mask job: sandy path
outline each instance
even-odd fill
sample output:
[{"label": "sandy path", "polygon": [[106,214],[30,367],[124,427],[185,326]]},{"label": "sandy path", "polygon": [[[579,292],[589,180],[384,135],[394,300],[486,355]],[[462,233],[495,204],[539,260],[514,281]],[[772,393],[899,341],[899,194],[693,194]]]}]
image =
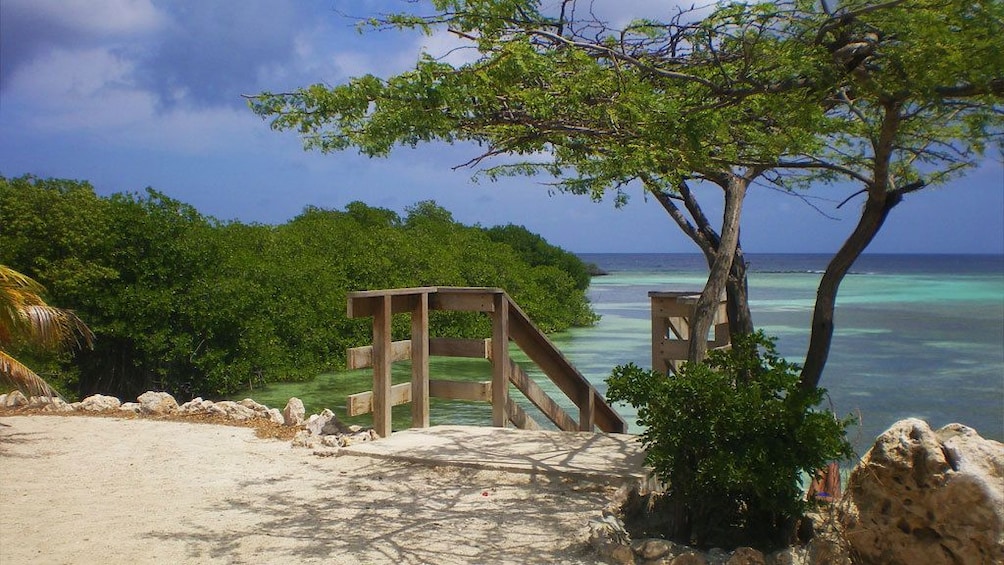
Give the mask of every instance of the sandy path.
[{"label": "sandy path", "polygon": [[591,563],[595,560],[585,548],[586,525],[609,500],[610,488],[518,474],[398,463],[362,457],[318,457],[285,441],[257,439],[251,429],[164,421],[83,417],[21,416],[0,418],[0,564],[9,565],[28,563],[459,563]]}]

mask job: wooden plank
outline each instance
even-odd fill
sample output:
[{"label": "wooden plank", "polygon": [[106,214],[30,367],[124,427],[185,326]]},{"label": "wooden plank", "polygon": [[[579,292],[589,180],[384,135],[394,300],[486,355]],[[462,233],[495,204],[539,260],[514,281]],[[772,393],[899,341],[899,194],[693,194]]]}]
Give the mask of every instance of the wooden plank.
[{"label": "wooden plank", "polygon": [[493,301],[494,311],[492,315],[492,348],[491,355],[493,360],[492,367],[492,426],[505,428],[509,417],[506,412],[506,407],[508,395],[508,385],[510,368],[508,351],[509,335],[509,310],[510,300],[506,294],[496,294]]},{"label": "wooden plank", "polygon": [[510,422],[520,429],[531,430],[540,430],[539,424],[517,404],[510,398],[507,400],[506,411]]},{"label": "wooden plank", "polygon": [[429,341],[429,347],[430,355],[435,356],[470,358],[477,358],[486,359],[490,358],[491,339],[468,339],[446,338],[431,338]]},{"label": "wooden plank", "polygon": [[[373,345],[350,348],[347,351],[347,369],[360,369],[372,366],[373,354]],[[411,359],[411,340],[396,341],[391,343],[391,361],[394,362]]]},{"label": "wooden plank", "polygon": [[443,399],[458,400],[490,402],[492,397],[491,393],[492,389],[492,385],[491,381],[482,381],[478,382],[466,381],[434,380],[430,380],[430,396]]},{"label": "wooden plank", "polygon": [[545,392],[518,364],[510,359],[510,372],[509,379],[540,411],[562,431],[574,431],[578,430],[578,424],[551,398]]},{"label": "wooden plank", "polygon": [[429,294],[418,294],[415,307],[411,315],[411,347],[412,373],[411,386],[412,410],[412,427],[429,428]]},{"label": "wooden plank", "polygon": [[391,395],[391,326],[392,317],[391,297],[385,295],[380,297],[381,307],[374,312],[373,319],[373,425],[376,433],[383,437],[388,437],[392,430]]},{"label": "wooden plank", "polygon": [[[366,391],[357,394],[349,395],[346,399],[346,408],[348,416],[354,416],[369,413],[373,411],[373,391]],[[402,383],[391,387],[391,405],[395,406],[406,403],[411,401],[411,387],[410,383]]]},{"label": "wooden plank", "polygon": [[429,295],[436,292],[436,287],[419,287],[417,288],[393,289],[373,291],[362,291],[349,293],[347,299],[347,318],[360,318],[373,316],[381,307],[382,300],[386,297],[390,297],[392,314],[412,312],[420,295]]},{"label": "wooden plank", "polygon": [[577,404],[579,408],[579,431],[585,431],[592,432],[595,424],[595,411],[597,403],[603,403],[604,401],[597,393],[593,387],[584,391],[583,397]]},{"label": "wooden plank", "polygon": [[[509,303],[510,335],[533,362],[537,364],[548,377],[573,401],[583,398],[584,389],[593,389],[594,396],[599,394],[585,378],[532,322],[521,309],[506,296]],[[595,424],[603,431],[615,433],[626,433],[627,423],[600,397],[602,402],[595,404]]]},{"label": "wooden plank", "polygon": [[434,310],[457,311],[467,311],[491,313],[495,311],[494,297],[501,292],[493,289],[444,289],[430,297],[430,305]]}]

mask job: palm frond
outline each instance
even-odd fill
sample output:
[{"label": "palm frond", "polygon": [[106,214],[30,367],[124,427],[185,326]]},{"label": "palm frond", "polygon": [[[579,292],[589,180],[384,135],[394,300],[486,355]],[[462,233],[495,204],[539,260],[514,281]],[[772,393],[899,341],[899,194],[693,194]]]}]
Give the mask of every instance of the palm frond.
[{"label": "palm frond", "polygon": [[0,385],[7,385],[2,388],[7,391],[11,388],[19,390],[27,396],[38,396],[61,397],[45,380],[30,369],[0,349]]}]

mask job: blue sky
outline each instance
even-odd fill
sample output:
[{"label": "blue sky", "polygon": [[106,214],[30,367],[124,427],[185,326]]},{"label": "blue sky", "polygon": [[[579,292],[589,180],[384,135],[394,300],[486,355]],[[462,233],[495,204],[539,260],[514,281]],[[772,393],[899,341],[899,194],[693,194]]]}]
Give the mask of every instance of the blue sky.
[{"label": "blue sky", "polygon": [[[416,6],[395,0],[174,0],[4,0],[0,5],[0,176],[30,175],[89,180],[100,194],[141,191],[149,185],[216,218],[281,224],[309,205],[338,209],[355,200],[400,211],[418,201],[432,199],[453,212],[455,219],[472,225],[521,224],[564,247],[577,252],[696,252],[656,203],[637,191],[625,208],[572,195],[549,195],[542,178],[474,183],[470,169],[451,169],[477,154],[473,147],[437,145],[398,150],[386,159],[369,159],[352,151],[326,155],[304,152],[296,135],[275,132],[249,111],[240,95],[268,90],[282,91],[319,82],[333,85],[367,72],[385,76],[408,69],[423,49],[439,55],[454,46],[445,34],[428,37],[394,31],[357,33],[354,19]],[[966,177],[946,186],[913,194],[895,210],[869,252],[1004,253],[1004,170],[998,153]],[[855,206],[834,207],[857,188],[846,186],[815,189],[816,205],[838,219],[828,219],[797,198],[760,187],[749,194],[744,214],[743,243],[748,252],[832,252],[853,229]],[[617,20],[659,14],[673,6],[672,1],[624,0],[596,3],[601,15]]]}]

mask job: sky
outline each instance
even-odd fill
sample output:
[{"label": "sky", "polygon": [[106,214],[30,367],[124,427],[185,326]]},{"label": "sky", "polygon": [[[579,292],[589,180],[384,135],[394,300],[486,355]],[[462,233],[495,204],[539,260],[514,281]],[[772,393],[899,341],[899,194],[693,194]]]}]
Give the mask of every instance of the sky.
[{"label": "sky", "polygon": [[[484,225],[519,224],[574,252],[697,252],[660,207],[636,188],[627,207],[567,194],[549,195],[545,178],[474,182],[472,169],[455,168],[479,153],[474,146],[435,144],[396,150],[388,158],[370,159],[352,150],[331,154],[305,152],[296,134],[275,131],[250,111],[241,95],[269,91],[280,92],[317,83],[335,85],[365,73],[388,76],[411,68],[423,50],[437,55],[450,53],[455,44],[445,33],[429,37],[403,31],[356,31],[357,19],[407,9],[430,10],[407,0],[1,0],[0,5],[0,176],[26,175],[86,180],[102,195],[154,188],[217,219],[278,224],[292,219],[308,205],[339,210],[353,200],[402,212],[417,201],[434,200],[463,223]],[[911,194],[892,214],[868,253],[1004,253],[1004,167],[998,153],[964,178],[938,188]],[[744,210],[743,245],[748,253],[832,253],[853,229],[857,205],[835,206],[858,188],[837,185],[812,190],[814,207],[800,198],[759,186],[749,193]],[[600,14],[614,21],[667,14],[674,4],[669,0],[621,0],[595,3]]]}]

